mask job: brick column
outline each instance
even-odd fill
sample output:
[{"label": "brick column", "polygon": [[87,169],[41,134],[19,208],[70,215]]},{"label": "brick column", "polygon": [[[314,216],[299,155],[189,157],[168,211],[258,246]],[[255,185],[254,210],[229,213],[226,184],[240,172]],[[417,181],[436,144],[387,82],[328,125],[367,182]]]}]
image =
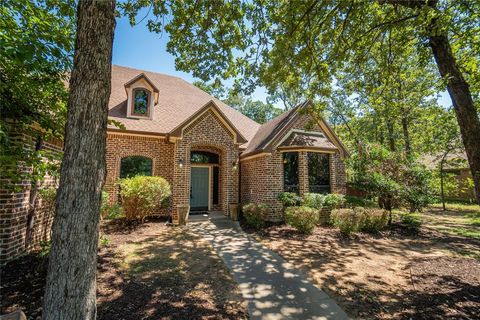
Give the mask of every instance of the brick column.
[{"label": "brick column", "polygon": [[298,163],[299,169],[299,192],[302,197],[304,194],[309,192],[308,170],[308,165],[307,152],[303,151],[299,152],[299,165]]}]

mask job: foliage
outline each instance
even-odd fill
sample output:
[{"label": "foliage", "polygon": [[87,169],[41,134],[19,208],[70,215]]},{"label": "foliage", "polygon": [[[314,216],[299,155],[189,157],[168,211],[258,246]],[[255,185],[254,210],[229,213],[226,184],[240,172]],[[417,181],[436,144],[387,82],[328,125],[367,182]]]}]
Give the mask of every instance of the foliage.
[{"label": "foliage", "polygon": [[40,250],[39,255],[40,257],[45,258],[50,254],[51,248],[51,241],[49,240],[47,241],[40,241]]},{"label": "foliage", "polygon": [[145,218],[152,214],[157,207],[161,205],[162,201],[171,195],[171,189],[169,183],[164,178],[160,177],[137,176],[131,178],[121,179],[119,182],[122,201],[125,217],[129,220],[140,220],[143,222]]},{"label": "foliage", "polygon": [[103,235],[101,235],[99,241],[100,239],[100,245],[103,246],[108,246],[111,242],[111,241],[107,236]]},{"label": "foliage", "polygon": [[326,196],[324,194],[312,193],[305,193],[303,197],[304,202],[304,206],[317,209],[321,209],[324,205],[325,199]]},{"label": "foliage", "polygon": [[388,215],[386,211],[381,209],[366,209],[362,207],[356,207],[354,208],[332,210],[331,219],[333,225],[339,228],[341,232],[348,235],[350,233],[359,231],[373,233],[380,231],[387,225],[388,219]]},{"label": "foliage", "polygon": [[47,187],[49,188],[40,189],[39,191],[39,195],[42,202],[48,209],[49,210],[53,211],[55,207],[55,204],[57,196],[57,188],[55,187]]},{"label": "foliage", "polygon": [[283,206],[286,207],[296,206],[301,205],[301,204],[303,200],[298,194],[291,192],[282,192],[278,194],[277,199],[282,202]]},{"label": "foliage", "polygon": [[383,208],[390,211],[395,206],[405,203],[409,205],[411,211],[418,211],[433,201],[433,197],[430,187],[430,173],[413,159],[406,157],[401,154],[389,151],[381,146],[375,145],[364,145],[361,151],[354,154],[350,157],[348,163],[351,174],[352,185],[361,190],[365,191],[371,197],[378,197]]},{"label": "foliage", "polygon": [[331,221],[334,226],[340,229],[341,233],[348,235],[354,232],[358,231],[361,220],[361,216],[352,209],[333,209],[331,215]]},{"label": "foliage", "polygon": [[304,206],[296,207],[298,206],[293,206],[285,209],[285,219],[286,223],[290,225],[302,233],[306,233],[308,234],[312,232],[318,222],[319,216],[318,210],[308,207]]},{"label": "foliage", "polygon": [[248,224],[256,229],[262,229],[265,225],[265,221],[270,213],[271,213],[271,209],[268,205],[260,203],[258,204],[250,203],[242,206],[242,211],[247,223]]},{"label": "foliage", "polygon": [[[57,174],[60,159],[53,153],[43,149],[41,142],[53,137],[62,137],[65,123],[67,94],[65,84],[72,60],[75,21],[74,16],[75,1],[66,0],[41,1],[23,0],[17,1],[7,0],[2,3],[0,10],[0,112],[2,116],[0,120],[0,166],[6,169],[3,174],[15,181],[25,180],[42,181],[44,176]],[[18,140],[12,131],[23,132],[33,138],[32,145],[37,144],[38,148],[24,148],[23,142]],[[16,171],[19,163],[34,169]],[[38,131],[37,125],[43,129]]]},{"label": "foliage", "polygon": [[375,233],[383,229],[387,225],[388,221],[388,215],[386,211],[381,209],[367,209],[360,207],[354,208],[354,210],[357,214],[361,215],[361,220],[359,224],[359,231],[373,233]]},{"label": "foliage", "polygon": [[420,214],[417,214],[409,213],[407,214],[402,214],[401,216],[401,220],[402,224],[406,226],[407,228],[411,230],[417,231],[421,228],[422,222]]},{"label": "foliage", "polygon": [[303,198],[304,200],[304,206],[311,207],[311,208],[320,209],[324,207],[337,208],[342,206],[345,202],[345,197],[344,195],[332,193],[328,194],[309,193],[305,193]]},{"label": "foliage", "polygon": [[377,206],[377,203],[374,201],[370,199],[361,197],[353,196],[346,196],[345,199],[346,206],[354,208],[355,207],[372,207]]},{"label": "foliage", "polygon": [[323,205],[327,207],[335,208],[339,208],[340,207],[345,203],[345,196],[341,194],[329,193],[331,194],[326,194],[324,198],[324,202]]},{"label": "foliage", "polygon": [[431,172],[418,165],[413,165],[406,168],[402,175],[402,182],[400,195],[401,199],[407,203],[410,207],[410,212],[420,211],[429,204],[433,203],[435,199],[430,187]]},{"label": "foliage", "polygon": [[250,97],[245,97],[244,95],[222,86],[221,82],[217,78],[217,81],[210,84],[202,81],[195,81],[194,85],[209,93],[253,120],[261,124],[265,123],[279,115],[284,111],[276,107],[270,103],[265,103],[258,100],[254,100]]}]

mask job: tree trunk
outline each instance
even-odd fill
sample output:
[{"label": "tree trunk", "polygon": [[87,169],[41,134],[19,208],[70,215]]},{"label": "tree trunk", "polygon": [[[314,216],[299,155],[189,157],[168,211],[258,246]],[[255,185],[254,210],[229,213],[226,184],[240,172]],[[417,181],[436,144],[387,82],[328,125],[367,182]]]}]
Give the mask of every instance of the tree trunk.
[{"label": "tree trunk", "polygon": [[402,117],[402,121],[401,119],[402,124],[402,128],[405,146],[405,154],[409,159],[411,156],[411,145],[408,127],[408,121],[407,117]]},{"label": "tree trunk", "polygon": [[[32,184],[29,199],[29,207],[27,217],[26,231],[25,238],[25,249],[28,249],[32,241],[36,217],[36,206],[38,194],[40,183],[36,178]],[[43,147],[43,140],[41,136],[38,136],[35,146],[35,152],[39,152]],[[35,177],[35,168],[33,168],[34,172],[33,173]]]},{"label": "tree trunk", "polygon": [[53,226],[52,241],[44,302],[43,319],[96,319],[96,264],[98,244],[98,229],[102,187],[104,183],[106,168],[105,162],[108,103],[111,87],[111,64],[113,37],[115,24],[115,0],[80,0],[77,9],[77,32],[74,61],[70,82],[70,90],[65,138],[65,148],[56,205],[56,215]]},{"label": "tree trunk", "polygon": [[450,46],[449,41],[446,35],[435,35],[435,20],[433,20],[431,29],[434,34],[429,37],[429,44],[440,72],[441,76],[448,79],[447,88],[455,110],[467,156],[474,181],[477,202],[480,204],[480,123],[477,111],[476,111],[469,86],[458,67]]},{"label": "tree trunk", "polygon": [[390,151],[395,152],[396,150],[395,140],[394,133],[394,127],[393,122],[389,119],[387,122],[388,139],[389,147]]},{"label": "tree trunk", "polygon": [[441,199],[442,203],[443,211],[446,211],[445,199],[444,186],[444,163],[446,156],[449,153],[445,153],[440,163],[440,177],[441,195]]}]

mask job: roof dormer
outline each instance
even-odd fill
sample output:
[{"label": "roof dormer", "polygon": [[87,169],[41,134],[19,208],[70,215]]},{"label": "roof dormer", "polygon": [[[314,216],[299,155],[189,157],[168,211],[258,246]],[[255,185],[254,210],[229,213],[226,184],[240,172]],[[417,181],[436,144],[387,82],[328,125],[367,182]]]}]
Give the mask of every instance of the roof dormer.
[{"label": "roof dormer", "polygon": [[127,96],[127,117],[131,118],[146,119],[153,119],[154,106],[158,103],[159,90],[143,72],[137,76],[125,84],[125,88]]}]

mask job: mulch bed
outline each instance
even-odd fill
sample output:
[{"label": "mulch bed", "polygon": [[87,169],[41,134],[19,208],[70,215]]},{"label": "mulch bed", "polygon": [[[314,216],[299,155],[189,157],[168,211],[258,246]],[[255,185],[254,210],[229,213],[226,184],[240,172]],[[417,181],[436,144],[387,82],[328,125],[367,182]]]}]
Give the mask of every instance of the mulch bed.
[{"label": "mulch bed", "polygon": [[[225,270],[218,257],[210,255],[207,248],[194,244],[198,252],[193,250],[186,254],[192,254],[194,258],[205,260],[201,274],[186,277],[162,276],[162,272],[153,274],[152,278],[144,279],[140,276],[133,276],[118,266],[123,262],[117,249],[124,244],[148,241],[159,232],[163,234],[170,231],[161,220],[150,222],[140,225],[127,223],[121,220],[115,223],[107,223],[102,226],[102,236],[108,238],[110,243],[99,249],[97,277],[97,319],[123,319],[127,320],[148,319],[246,319],[248,316],[245,304],[236,291],[236,285]],[[18,309],[23,310],[29,319],[41,318],[44,288],[46,280],[47,260],[34,253],[13,261],[1,268],[0,287],[0,314],[10,313]],[[191,241],[182,234],[179,241]],[[187,267],[195,270],[198,266],[192,265]],[[164,275],[170,275],[167,270]],[[174,247],[171,253],[175,253]]]},{"label": "mulch bed", "polygon": [[[312,235],[305,235],[286,225],[277,225],[258,231],[245,228],[249,232],[291,262],[302,268],[314,277],[323,274],[327,269],[331,272],[318,283],[352,316],[359,319],[478,319],[480,312],[480,260],[460,256],[473,248],[480,248],[480,241],[473,239],[441,233],[423,228],[418,232],[407,230],[398,224],[375,235],[359,233],[344,237],[336,228],[323,227],[317,228]],[[375,270],[370,269],[366,271],[362,265],[353,266],[355,261],[361,258],[372,260],[379,255],[392,256],[390,265],[381,262]],[[399,279],[385,278],[384,273],[398,263],[404,266],[394,272]],[[402,256],[401,252],[410,245],[417,255]],[[438,253],[435,257],[433,251],[442,252],[446,250],[451,251],[452,255]],[[362,279],[352,277],[366,272],[366,276]],[[369,258],[370,251],[378,254]]]},{"label": "mulch bed", "polygon": [[37,254],[33,253],[11,262],[2,267],[0,273],[0,314],[5,314],[10,313],[18,309],[22,309],[27,314],[29,319],[35,319],[41,316],[43,295],[46,279],[47,263],[46,259],[42,258]]}]

